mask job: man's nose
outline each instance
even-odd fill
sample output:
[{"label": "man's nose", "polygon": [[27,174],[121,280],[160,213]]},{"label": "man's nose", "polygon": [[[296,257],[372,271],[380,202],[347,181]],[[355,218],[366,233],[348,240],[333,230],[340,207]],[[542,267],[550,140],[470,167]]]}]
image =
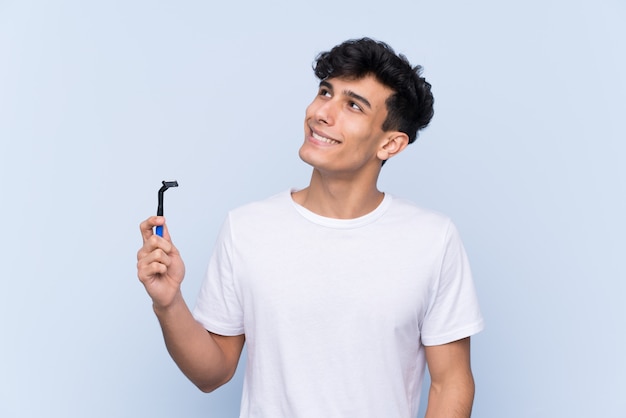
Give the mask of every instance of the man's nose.
[{"label": "man's nose", "polygon": [[333,125],[336,117],[337,107],[337,103],[332,99],[323,102],[318,106],[315,113],[316,119],[319,122],[329,125]]}]

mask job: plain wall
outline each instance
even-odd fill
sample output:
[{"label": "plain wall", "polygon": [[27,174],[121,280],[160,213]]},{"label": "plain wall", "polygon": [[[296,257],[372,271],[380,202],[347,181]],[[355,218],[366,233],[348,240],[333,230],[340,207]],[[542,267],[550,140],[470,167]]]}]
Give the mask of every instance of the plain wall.
[{"label": "plain wall", "polygon": [[138,223],[155,212],[161,180],[177,179],[181,187],[167,192],[165,209],[171,233],[187,264],[184,298],[193,305],[219,227],[228,209],[308,182],[311,169],[296,157],[303,135],[304,109],[316,92],[317,84],[310,67],[316,54],[346,39],[365,36],[384,40],[423,68],[436,96],[436,117],[414,145],[384,166],[380,188],[451,216],[459,228],[470,256],[487,329],[472,339],[473,365],[477,387],[473,416],[486,418],[623,417],[626,409],[626,349],[625,190],[626,4],[622,1],[358,1],[276,2],[132,1],[1,1],[0,7],[0,417],[238,417],[242,367],[231,383],[211,394],[202,394],[182,376],[167,354],[148,296],[136,278],[136,253],[141,244]]}]

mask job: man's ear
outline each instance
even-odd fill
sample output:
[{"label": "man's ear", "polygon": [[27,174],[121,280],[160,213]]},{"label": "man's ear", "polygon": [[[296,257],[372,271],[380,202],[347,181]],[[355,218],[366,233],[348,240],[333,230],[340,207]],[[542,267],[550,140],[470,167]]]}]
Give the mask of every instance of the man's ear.
[{"label": "man's ear", "polygon": [[385,138],[384,142],[379,150],[377,155],[380,160],[387,160],[397,154],[404,150],[408,144],[409,139],[407,134],[397,131],[389,132]]}]

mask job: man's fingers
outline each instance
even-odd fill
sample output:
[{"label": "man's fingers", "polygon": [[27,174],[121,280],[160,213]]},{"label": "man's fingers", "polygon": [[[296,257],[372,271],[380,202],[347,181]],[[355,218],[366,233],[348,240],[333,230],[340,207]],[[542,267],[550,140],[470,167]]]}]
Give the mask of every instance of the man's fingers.
[{"label": "man's fingers", "polygon": [[[143,221],[140,225],[140,229],[142,237],[144,244],[154,233],[153,228],[156,226],[162,226],[166,223],[164,217],[160,216],[152,216]],[[166,229],[166,227],[163,228]]]},{"label": "man's fingers", "polygon": [[169,266],[170,261],[167,252],[162,248],[155,246],[148,245],[153,241],[157,241],[156,239],[150,241],[139,250],[137,254],[137,261],[147,264],[154,262],[159,262]]},{"label": "man's fingers", "polygon": [[142,252],[142,250],[139,251],[138,256],[137,268],[139,277],[142,281],[158,274],[163,274],[167,272],[167,269],[171,263],[170,257],[161,249],[156,249],[149,253]]},{"label": "man's fingers", "polygon": [[164,264],[155,262],[147,264],[140,262],[138,264],[138,276],[141,282],[145,282],[151,279],[155,276],[165,274],[167,270],[167,268]]}]

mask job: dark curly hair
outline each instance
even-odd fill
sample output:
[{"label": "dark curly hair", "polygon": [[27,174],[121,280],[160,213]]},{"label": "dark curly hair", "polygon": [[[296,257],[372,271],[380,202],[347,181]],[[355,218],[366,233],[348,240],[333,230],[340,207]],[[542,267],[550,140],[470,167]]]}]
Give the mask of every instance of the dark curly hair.
[{"label": "dark curly hair", "polygon": [[433,107],[434,100],[431,90],[431,85],[421,76],[422,66],[412,67],[404,55],[395,53],[393,49],[385,43],[368,38],[360,38],[346,41],[334,47],[329,51],[320,53],[316,58],[313,67],[316,76],[321,80],[339,77],[354,79],[359,79],[372,74],[380,82],[395,91],[386,102],[388,114],[382,126],[383,131],[396,130],[407,134],[409,138],[409,143],[414,142],[419,131],[428,125],[434,114]]}]

